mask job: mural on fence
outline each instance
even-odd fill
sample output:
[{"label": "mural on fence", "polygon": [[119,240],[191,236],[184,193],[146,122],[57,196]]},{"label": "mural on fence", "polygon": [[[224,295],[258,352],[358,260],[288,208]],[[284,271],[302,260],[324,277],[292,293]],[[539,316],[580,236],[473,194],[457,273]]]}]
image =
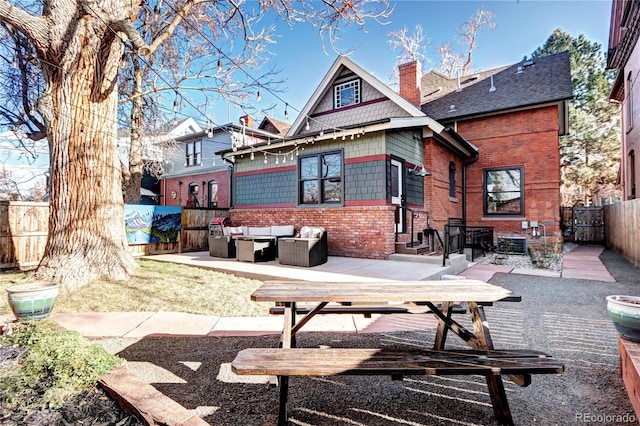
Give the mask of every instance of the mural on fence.
[{"label": "mural on fence", "polygon": [[129,244],[143,244],[167,242],[177,242],[178,240],[181,227],[181,206],[131,205],[125,205],[125,224],[127,236],[127,240]]}]

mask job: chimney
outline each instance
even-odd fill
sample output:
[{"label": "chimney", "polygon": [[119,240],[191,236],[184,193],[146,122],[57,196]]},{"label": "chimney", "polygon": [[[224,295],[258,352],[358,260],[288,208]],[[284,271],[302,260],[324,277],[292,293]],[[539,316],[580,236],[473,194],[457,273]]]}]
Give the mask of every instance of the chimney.
[{"label": "chimney", "polygon": [[420,63],[416,60],[412,61],[398,66],[399,76],[399,93],[412,103],[418,107],[420,107],[421,95],[421,68]]},{"label": "chimney", "polygon": [[254,126],[254,118],[250,115],[243,115],[245,116],[241,116],[239,120],[242,125],[243,123],[248,128],[253,128]]}]

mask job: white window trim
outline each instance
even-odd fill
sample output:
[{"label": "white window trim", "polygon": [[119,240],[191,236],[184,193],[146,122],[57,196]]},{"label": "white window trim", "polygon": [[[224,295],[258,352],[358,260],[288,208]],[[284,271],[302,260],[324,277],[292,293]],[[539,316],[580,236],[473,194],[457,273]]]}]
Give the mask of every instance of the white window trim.
[{"label": "white window trim", "polygon": [[[361,103],[361,98],[360,79],[356,79],[354,80],[350,80],[343,83],[337,84],[334,87],[334,109],[337,109]],[[354,92],[354,102],[344,106],[341,102],[341,90],[349,88],[353,88]]]}]

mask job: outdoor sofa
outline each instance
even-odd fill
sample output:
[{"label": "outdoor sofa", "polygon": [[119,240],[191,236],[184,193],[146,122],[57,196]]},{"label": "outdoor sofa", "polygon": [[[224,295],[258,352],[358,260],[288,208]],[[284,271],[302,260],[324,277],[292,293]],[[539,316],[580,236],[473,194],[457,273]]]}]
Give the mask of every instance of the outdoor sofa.
[{"label": "outdoor sofa", "polygon": [[315,266],[326,263],[328,258],[327,235],[325,228],[321,227],[314,227],[302,226],[299,236],[292,238],[280,238],[277,244],[279,264],[308,267]]},{"label": "outdoor sofa", "polygon": [[[247,226],[223,227],[223,235],[217,236],[209,236],[209,252],[211,257],[233,258],[237,258],[237,242],[235,237],[242,236],[274,236],[278,238],[290,236],[294,236],[294,229],[293,225],[271,225],[273,226],[255,227]],[[254,251],[263,251],[265,248],[263,244],[255,243],[256,246]],[[267,251],[270,248],[266,247]]]}]

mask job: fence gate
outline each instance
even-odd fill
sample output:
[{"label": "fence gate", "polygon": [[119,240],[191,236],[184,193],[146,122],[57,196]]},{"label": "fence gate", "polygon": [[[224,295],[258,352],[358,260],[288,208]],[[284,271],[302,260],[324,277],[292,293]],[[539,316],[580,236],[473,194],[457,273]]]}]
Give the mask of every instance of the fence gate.
[{"label": "fence gate", "polygon": [[570,212],[566,207],[562,207],[562,222],[565,240],[577,242],[587,242],[600,243],[604,241],[604,225],[603,210],[601,206],[596,207],[578,207],[570,208]]}]

